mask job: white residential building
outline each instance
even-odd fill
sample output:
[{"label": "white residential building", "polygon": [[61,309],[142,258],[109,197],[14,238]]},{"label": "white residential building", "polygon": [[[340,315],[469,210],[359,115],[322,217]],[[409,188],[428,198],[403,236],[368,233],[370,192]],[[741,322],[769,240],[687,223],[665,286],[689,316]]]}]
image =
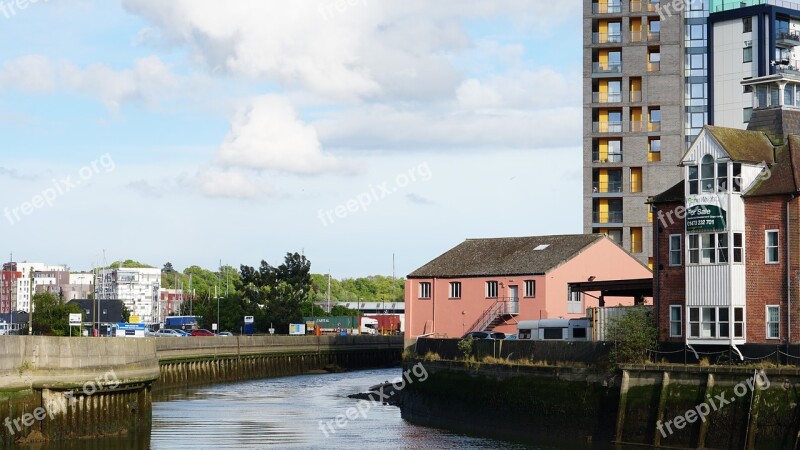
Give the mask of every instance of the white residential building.
[{"label": "white residential building", "polygon": [[30,312],[32,307],[31,302],[33,294],[36,292],[36,288],[40,286],[50,288],[54,285],[58,284],[55,273],[69,271],[66,265],[49,265],[42,263],[19,262],[10,264],[13,271],[21,273],[20,278],[14,280],[12,303],[16,305],[16,310],[21,311]]},{"label": "white residential building", "polygon": [[159,293],[161,282],[161,270],[157,268],[124,268],[120,269],[104,269],[99,271],[96,281],[96,290],[98,299],[118,299],[122,301],[130,312],[133,322],[137,316],[141,323],[154,323],[159,316]]}]

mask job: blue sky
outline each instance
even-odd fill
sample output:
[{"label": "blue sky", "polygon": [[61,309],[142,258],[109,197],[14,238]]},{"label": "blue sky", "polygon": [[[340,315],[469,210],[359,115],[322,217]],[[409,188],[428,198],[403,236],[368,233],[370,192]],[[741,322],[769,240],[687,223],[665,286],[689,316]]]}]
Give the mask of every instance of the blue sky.
[{"label": "blue sky", "polygon": [[0,131],[3,157],[0,161],[0,244],[18,260],[68,264],[73,270],[86,270],[98,262],[132,258],[158,267],[169,260],[180,270],[194,263],[211,269],[219,263],[257,265],[262,258],[276,265],[287,251],[305,251],[314,272],[330,272],[337,277],[391,274],[393,253],[401,277],[466,238],[581,232],[581,14],[579,1],[506,0],[482,1],[297,0],[292,2],[253,0],[120,0],[40,0],[36,3],[4,1],[0,15]]}]

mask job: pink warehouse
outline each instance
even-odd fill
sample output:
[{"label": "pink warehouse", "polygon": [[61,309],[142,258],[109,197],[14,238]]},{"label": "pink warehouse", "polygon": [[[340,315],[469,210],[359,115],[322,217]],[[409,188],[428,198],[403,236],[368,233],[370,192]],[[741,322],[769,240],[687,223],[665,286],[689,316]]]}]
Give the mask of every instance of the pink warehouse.
[{"label": "pink warehouse", "polygon": [[[586,308],[598,306],[598,300],[589,295],[568,295],[568,283],[575,282],[651,278],[651,271],[609,238],[599,234],[507,238],[469,239],[455,247],[408,275],[405,288],[406,320],[406,339],[433,333],[460,338],[465,332],[488,329],[510,333],[516,333],[516,323],[520,320],[555,318],[577,318],[586,316]],[[606,298],[607,305],[633,305],[633,298]]]}]

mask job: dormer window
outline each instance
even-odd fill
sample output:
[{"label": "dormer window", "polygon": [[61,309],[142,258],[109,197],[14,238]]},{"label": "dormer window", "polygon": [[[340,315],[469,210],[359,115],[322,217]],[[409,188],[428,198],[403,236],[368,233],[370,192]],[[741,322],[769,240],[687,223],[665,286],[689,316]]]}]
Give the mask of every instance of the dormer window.
[{"label": "dormer window", "polygon": [[714,158],[710,155],[706,155],[702,158],[700,171],[701,173],[701,177],[700,181],[701,189],[703,193],[714,192]]},{"label": "dormer window", "polygon": [[697,195],[701,193],[722,193],[731,192],[740,193],[742,190],[742,170],[741,163],[733,162],[729,164],[727,160],[719,162],[715,162],[714,157],[708,154],[702,157],[700,166],[694,165],[687,166],[687,187],[688,195]]}]

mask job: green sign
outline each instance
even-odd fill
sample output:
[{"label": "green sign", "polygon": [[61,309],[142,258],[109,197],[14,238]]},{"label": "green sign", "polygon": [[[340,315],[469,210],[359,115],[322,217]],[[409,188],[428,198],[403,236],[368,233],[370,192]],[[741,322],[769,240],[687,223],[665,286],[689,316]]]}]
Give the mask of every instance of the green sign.
[{"label": "green sign", "polygon": [[727,211],[721,206],[721,201],[718,195],[710,194],[706,195],[692,196],[687,197],[686,222],[686,231],[724,231],[727,227]]}]

